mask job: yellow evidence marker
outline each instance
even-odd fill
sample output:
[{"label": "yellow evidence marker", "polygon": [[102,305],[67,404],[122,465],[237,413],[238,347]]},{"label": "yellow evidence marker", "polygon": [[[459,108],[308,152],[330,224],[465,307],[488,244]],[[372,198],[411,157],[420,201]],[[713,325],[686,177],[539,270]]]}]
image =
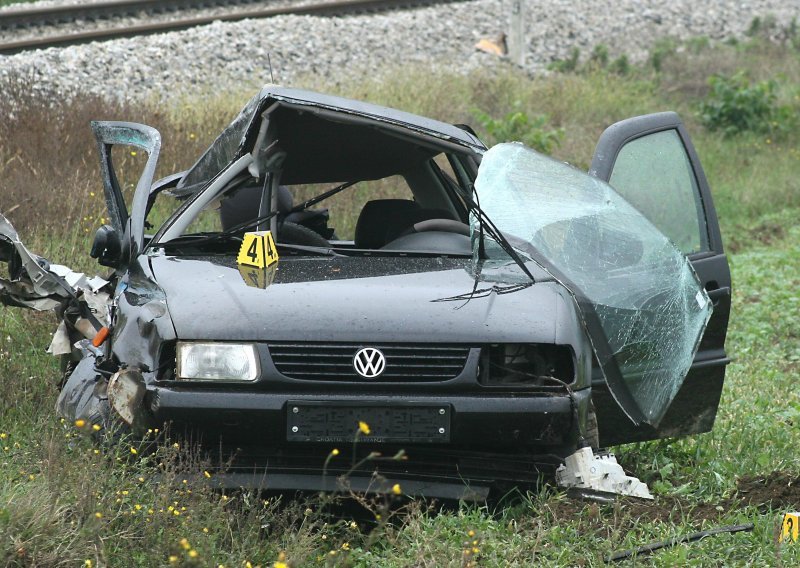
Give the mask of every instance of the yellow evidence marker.
[{"label": "yellow evidence marker", "polygon": [[786,541],[797,542],[800,530],[800,512],[794,512],[790,513],[786,513],[783,519],[781,535],[781,541],[786,542]]},{"label": "yellow evidence marker", "polygon": [[261,268],[265,268],[275,264],[278,260],[278,255],[274,240],[270,231],[245,232],[237,259],[237,264]]}]

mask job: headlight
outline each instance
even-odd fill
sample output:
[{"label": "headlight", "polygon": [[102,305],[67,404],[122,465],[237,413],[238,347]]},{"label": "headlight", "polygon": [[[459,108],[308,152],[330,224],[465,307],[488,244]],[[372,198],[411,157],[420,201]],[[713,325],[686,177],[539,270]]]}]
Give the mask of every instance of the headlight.
[{"label": "headlight", "polygon": [[259,369],[255,346],[253,344],[181,342],[177,344],[177,375],[179,379],[203,380],[242,381],[254,381],[259,375]]}]

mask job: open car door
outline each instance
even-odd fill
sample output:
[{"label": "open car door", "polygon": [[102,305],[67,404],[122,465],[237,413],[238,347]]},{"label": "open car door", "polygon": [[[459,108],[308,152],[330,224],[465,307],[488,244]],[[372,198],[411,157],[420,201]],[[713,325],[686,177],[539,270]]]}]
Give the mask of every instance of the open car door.
[{"label": "open car door", "polygon": [[705,432],[712,428],[719,403],[726,365],[730,362],[724,350],[731,300],[731,281],[728,263],[724,252],[718,223],[707,180],[686,129],[676,113],[665,112],[628,119],[610,126],[602,135],[597,145],[589,173],[609,184],[658,228],[690,261],[713,306],[713,311],[685,380],[661,421],[655,427],[648,424],[633,425],[616,403],[599,368],[593,374],[593,399],[597,415],[601,446]]},{"label": "open car door", "polygon": [[[158,131],[148,126],[134,123],[105,121],[91,123],[97,142],[100,155],[104,192],[111,226],[102,228],[97,233],[91,254],[103,264],[117,268],[126,266],[142,249],[144,244],[144,227],[153,180],[160,150],[161,140]],[[148,153],[148,158],[138,181],[133,197],[127,203],[117,176],[112,159],[112,149],[115,145],[132,146]]]}]

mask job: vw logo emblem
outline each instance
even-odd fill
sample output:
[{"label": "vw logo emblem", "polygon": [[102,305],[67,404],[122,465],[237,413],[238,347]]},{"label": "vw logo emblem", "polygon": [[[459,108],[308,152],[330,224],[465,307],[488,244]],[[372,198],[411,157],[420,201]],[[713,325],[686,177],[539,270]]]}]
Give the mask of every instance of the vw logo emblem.
[{"label": "vw logo emblem", "polygon": [[375,348],[367,347],[359,350],[355,355],[353,361],[353,366],[356,372],[361,376],[368,379],[375,378],[382,374],[385,369],[386,363],[385,357],[381,351]]}]

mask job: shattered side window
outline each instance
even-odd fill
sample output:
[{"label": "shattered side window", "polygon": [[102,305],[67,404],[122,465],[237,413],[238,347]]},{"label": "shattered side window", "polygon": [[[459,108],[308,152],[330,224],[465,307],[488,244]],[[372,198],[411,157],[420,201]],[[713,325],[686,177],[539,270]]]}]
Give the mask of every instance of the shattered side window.
[{"label": "shattered side window", "polygon": [[249,125],[257,109],[261,99],[257,96],[252,98],[236,118],[222,132],[194,165],[190,169],[179,185],[181,188],[195,186],[200,187],[213,178],[235,159],[238,150]]},{"label": "shattered side window", "polygon": [[[712,308],[688,260],[647,218],[605,183],[565,164],[539,154],[520,144],[499,144],[484,155],[475,186],[481,208],[513,245],[547,270],[571,291],[576,300],[596,355],[613,396],[632,420],[657,425],[678,391],[689,369]],[[695,215],[691,208],[686,215]]]}]

